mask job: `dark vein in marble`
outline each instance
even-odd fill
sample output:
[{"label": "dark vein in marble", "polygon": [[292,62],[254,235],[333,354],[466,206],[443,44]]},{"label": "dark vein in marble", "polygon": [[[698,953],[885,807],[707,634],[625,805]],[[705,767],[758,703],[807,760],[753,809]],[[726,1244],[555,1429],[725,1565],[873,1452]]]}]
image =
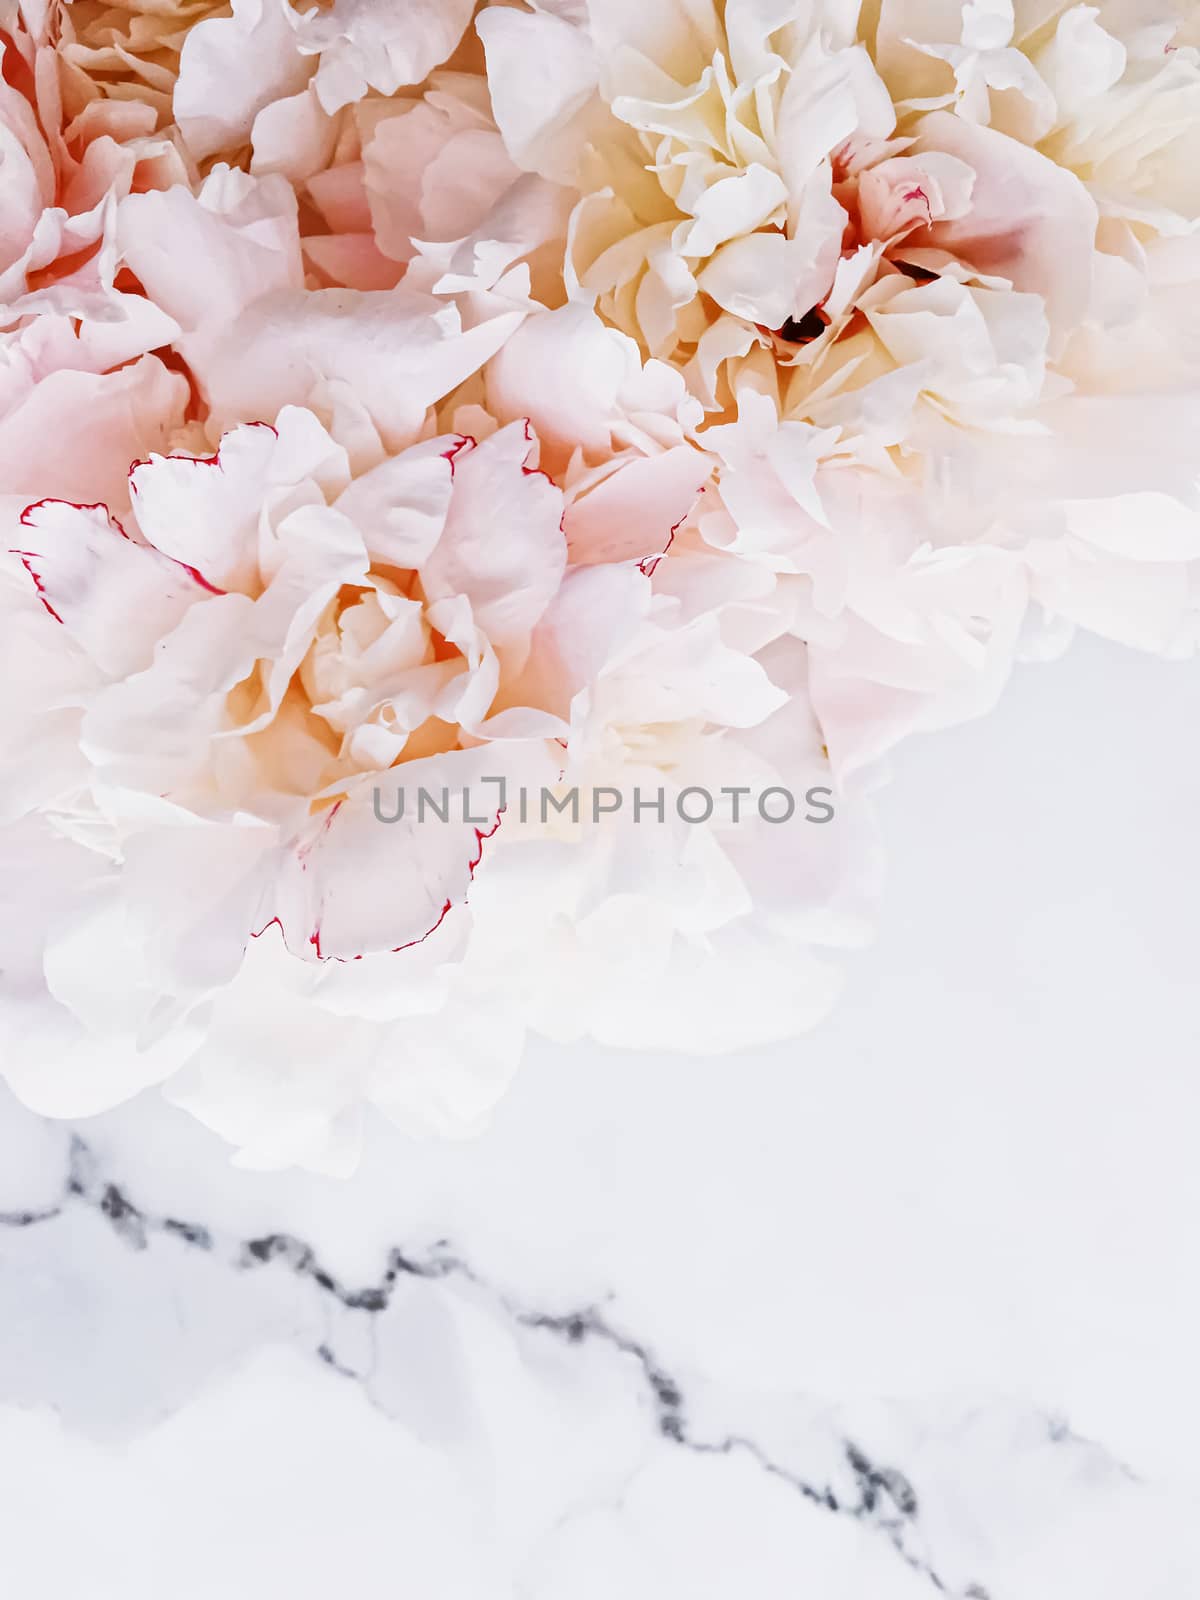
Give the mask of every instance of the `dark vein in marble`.
[{"label": "dark vein in marble", "polygon": [[53,1220],[62,1214],[62,1206],[54,1206],[49,1208],[11,1212],[0,1212],[0,1227],[22,1229],[44,1222]]},{"label": "dark vein in marble", "polygon": [[[952,1594],[933,1566],[908,1548],[907,1539],[916,1529],[919,1513],[918,1497],[906,1477],[895,1468],[876,1464],[854,1441],[843,1440],[846,1462],[856,1487],[856,1498],[839,1497],[830,1486],[813,1484],[780,1463],[750,1437],[737,1433],[708,1438],[690,1425],[683,1387],[640,1342],[616,1328],[595,1306],[556,1316],[527,1308],[483,1280],[441,1240],[419,1260],[399,1249],[390,1250],[379,1282],[354,1288],[340,1280],[305,1241],[287,1233],[272,1233],[241,1241],[223,1241],[231,1267],[244,1273],[275,1265],[307,1281],[348,1311],[374,1316],[387,1310],[400,1278],[461,1279],[487,1295],[517,1326],[579,1346],[595,1342],[635,1362],[653,1407],[658,1433],[673,1445],[704,1456],[746,1456],[765,1473],[824,1511],[853,1519],[883,1534],[901,1559],[941,1594]],[[92,1149],[77,1135],[72,1135],[63,1198],[58,1204],[35,1210],[0,1213],[0,1227],[22,1229],[56,1220],[74,1203],[99,1213],[130,1250],[145,1251],[154,1237],[171,1238],[184,1248],[213,1253],[220,1241],[202,1224],[144,1210],[103,1173]],[[328,1340],[315,1347],[315,1356],[337,1374],[357,1382],[364,1376],[343,1363]],[[973,1583],[955,1600],[990,1600],[983,1587]]]},{"label": "dark vein in marble", "polygon": [[[898,1469],[877,1467],[853,1441],[843,1441],[846,1459],[856,1483],[859,1498],[852,1502],[839,1498],[828,1485],[818,1487],[781,1465],[750,1437],[734,1433],[711,1440],[695,1433],[689,1425],[684,1393],[674,1378],[663,1369],[644,1346],[613,1328],[595,1308],[560,1316],[523,1312],[507,1307],[522,1325],[554,1334],[575,1345],[595,1338],[637,1361],[656,1406],[658,1430],[669,1441],[698,1454],[717,1456],[746,1455],[766,1474],[784,1483],[809,1502],[825,1510],[871,1524],[885,1534],[901,1558],[941,1593],[950,1593],[933,1567],[906,1548],[905,1536],[916,1525],[919,1507],[916,1492]],[[985,1590],[975,1585],[960,1600],[989,1600]]]},{"label": "dark vein in marble", "polygon": [[1057,1414],[1051,1414],[1046,1419],[1047,1433],[1052,1443],[1073,1445],[1102,1458],[1111,1467],[1115,1467],[1117,1471],[1131,1483],[1140,1484],[1145,1480],[1124,1461],[1116,1457],[1104,1446],[1094,1439],[1076,1431],[1065,1418]]}]

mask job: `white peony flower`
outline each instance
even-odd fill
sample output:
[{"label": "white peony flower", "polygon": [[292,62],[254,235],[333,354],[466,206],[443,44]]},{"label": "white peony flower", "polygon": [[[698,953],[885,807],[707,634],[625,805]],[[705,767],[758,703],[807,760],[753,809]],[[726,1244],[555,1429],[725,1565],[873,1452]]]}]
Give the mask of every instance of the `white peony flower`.
[{"label": "white peony flower", "polygon": [[[132,470],[129,524],[100,507],[44,500],[25,510],[16,555],[29,582],[7,602],[17,651],[40,659],[40,699],[23,694],[6,710],[14,738],[39,728],[37,762],[7,773],[5,848],[43,881],[42,911],[9,970],[6,1012],[14,1082],[38,1106],[83,1113],[189,1064],[178,1093],[260,1161],[341,1162],[336,1138],[363,1095],[410,1125],[450,1129],[474,1122],[512,1072],[524,1025],[652,1041],[678,1034],[690,984],[705,964],[723,973],[722,1025],[693,1011],[690,1037],[716,1042],[784,1034],[828,1002],[832,981],[779,985],[785,965],[812,944],[859,938],[862,909],[819,915],[874,865],[833,848],[797,865],[815,879],[807,895],[750,927],[758,886],[779,888],[779,849],[766,822],[725,844],[677,818],[669,827],[616,826],[570,840],[538,809],[504,823],[508,791],[657,778],[670,789],[761,766],[764,779],[827,773],[812,730],[783,764],[718,736],[791,716],[788,697],[750,651],[723,643],[712,590],[654,589],[653,568],[694,501],[709,465],[690,445],[619,459],[561,489],[535,467],[529,426],[510,422],[479,441],[435,436],[352,475],[348,455],[309,411],[285,408],[274,426],[236,427],[213,459],[160,455]],[[293,1019],[278,1041],[306,1035],[296,1063],[266,1052],[254,996],[276,990]],[[609,1001],[634,962],[651,992],[615,1029]],[[328,1084],[315,1105],[305,1059],[337,1037]],[[509,832],[511,861],[476,905],[475,880]],[[450,815],[426,821],[411,811],[423,789]],[[402,781],[410,811],[395,822],[388,780]],[[752,983],[753,1018],[728,1003]],[[603,979],[605,939],[616,965]]]}]

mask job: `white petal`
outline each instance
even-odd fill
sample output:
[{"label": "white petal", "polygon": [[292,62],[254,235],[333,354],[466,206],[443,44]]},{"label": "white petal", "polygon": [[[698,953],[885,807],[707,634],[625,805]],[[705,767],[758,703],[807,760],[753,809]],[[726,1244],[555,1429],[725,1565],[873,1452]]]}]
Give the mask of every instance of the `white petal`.
[{"label": "white petal", "polygon": [[712,474],[712,462],[706,455],[684,444],[655,457],[627,460],[589,492],[569,503],[564,524],[571,562],[578,565],[637,560],[661,554],[669,547],[674,531],[695,505],[701,490]]},{"label": "white petal", "polygon": [[674,246],[685,255],[703,257],[711,255],[720,244],[778,220],[787,199],[787,190],[778,174],[755,163],[735,176],[720,180],[706,188],[694,208],[694,222],[681,225]]},{"label": "white petal", "polygon": [[573,184],[583,149],[582,115],[595,93],[599,74],[599,61],[585,30],[546,13],[531,15],[501,6],[484,8],[477,25],[485,48],[495,117],[510,156],[517,165],[554,181]]},{"label": "white petal", "polygon": [[102,507],[47,500],[31,507],[22,515],[23,545],[19,553],[48,612],[57,619],[104,672],[118,677],[147,664],[156,641],[171,630],[194,605],[203,602],[216,591],[201,574],[146,547],[135,545]]},{"label": "white petal", "polygon": [[335,502],[335,507],[356,524],[375,563],[404,570],[419,568],[430,556],[444,528],[453,485],[452,463],[464,440],[439,438],[416,446],[386,460],[351,483]]},{"label": "white petal", "polygon": [[325,111],[332,113],[363,97],[370,88],[387,97],[406,85],[418,84],[454,51],[471,17],[474,0],[335,0],[330,9],[305,11],[293,23],[300,49],[320,57],[315,83]]},{"label": "white petal", "polygon": [[[317,959],[349,959],[374,951],[398,951],[422,941],[464,902],[486,842],[498,823],[499,787],[481,782],[488,772],[489,756],[454,751],[451,755],[402,764],[388,781],[379,776],[353,786],[343,801],[318,817],[295,840],[274,889],[274,908],[293,952]],[[391,823],[399,807],[398,790],[403,790],[404,817]],[[422,813],[421,790],[431,799]]]},{"label": "white petal", "polygon": [[461,451],[453,460],[454,486],[445,527],[438,544],[421,569],[422,586],[430,600],[459,595],[469,599],[477,624],[497,648],[523,648],[559,584],[566,564],[566,541],[562,531],[563,503],[561,491],[541,473],[526,467],[533,447],[525,426],[514,422],[474,448]]},{"label": "white petal", "polygon": [[938,223],[928,233],[932,242],[955,252],[980,271],[1005,277],[1018,289],[1042,295],[1052,327],[1065,331],[1076,324],[1086,309],[1098,215],[1096,205],[1078,178],[1037,152],[995,130],[975,125],[947,112],[935,112],[921,120],[918,150],[943,151],[970,165],[976,176],[969,213],[959,220]]},{"label": "white petal", "polygon": [[311,74],[313,65],[297,49],[289,19],[291,12],[285,0],[233,0],[231,16],[205,19],[191,27],[184,40],[173,100],[175,118],[192,156],[199,161],[223,151],[232,153],[249,142],[256,115],[269,105],[301,92]]},{"label": "white petal", "polygon": [[256,591],[259,566],[259,523],[264,504],[308,480],[341,486],[349,475],[344,455],[310,413],[291,407],[281,413],[274,427],[265,424],[236,428],[224,436],[217,454],[209,458],[155,456],[132,469],[131,484],[139,526],[147,539],[163,553],[202,570],[211,583],[224,590]]}]

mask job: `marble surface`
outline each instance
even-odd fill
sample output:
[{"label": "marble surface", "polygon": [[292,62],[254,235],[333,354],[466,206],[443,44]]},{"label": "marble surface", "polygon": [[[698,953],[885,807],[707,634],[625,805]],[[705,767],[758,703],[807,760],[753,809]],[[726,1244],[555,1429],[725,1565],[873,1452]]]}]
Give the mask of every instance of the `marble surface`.
[{"label": "marble surface", "polygon": [[466,1145],[414,1145],[379,1126],[355,1181],[235,1171],[218,1141],[153,1096],[74,1128],[46,1124],[0,1097],[0,1593],[16,1600],[341,1600],[921,1600],[1189,1600],[1200,1595],[1197,1215],[1197,884],[1200,880],[1200,674],[1082,641],[1054,668],[1026,667],[991,720],[912,745],[882,801],[894,868],[879,944],[856,964],[842,1010],[801,1044],[713,1062],[538,1049],[487,1134]]}]

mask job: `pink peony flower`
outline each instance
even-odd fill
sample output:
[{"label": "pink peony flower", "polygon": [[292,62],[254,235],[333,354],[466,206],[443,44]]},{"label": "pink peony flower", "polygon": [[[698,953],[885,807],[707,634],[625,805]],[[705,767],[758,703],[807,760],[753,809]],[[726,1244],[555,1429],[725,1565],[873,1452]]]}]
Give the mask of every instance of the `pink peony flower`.
[{"label": "pink peony flower", "polygon": [[163,445],[182,423],[189,393],[186,380],[163,359],[178,327],[123,274],[115,239],[117,207],[130,192],[183,179],[185,171],[169,143],[154,136],[155,114],[141,105],[74,94],[71,71],[51,40],[57,13],[12,6],[0,14],[0,459],[0,504],[16,514],[33,494],[106,495],[123,502],[125,469],[134,455]]}]

